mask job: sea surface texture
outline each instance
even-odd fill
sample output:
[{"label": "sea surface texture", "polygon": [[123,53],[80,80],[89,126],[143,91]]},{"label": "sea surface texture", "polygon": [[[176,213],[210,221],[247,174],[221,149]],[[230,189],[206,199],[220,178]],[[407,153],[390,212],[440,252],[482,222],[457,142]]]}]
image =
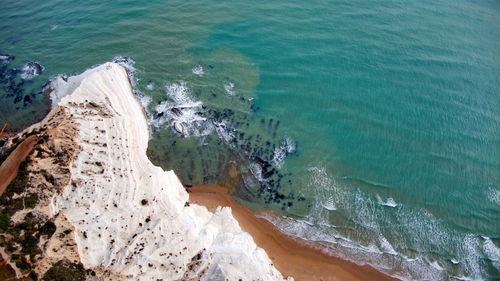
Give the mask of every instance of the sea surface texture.
[{"label": "sea surface texture", "polygon": [[276,210],[262,214],[286,232],[313,241],[332,254],[363,264],[367,263],[391,275],[408,280],[500,280],[500,2],[487,0],[401,1],[397,0],[265,1],[145,1],[3,0],[0,7],[0,121],[9,123],[11,129],[19,129],[43,117],[51,103],[43,94],[43,84],[52,76],[77,74],[94,65],[114,60],[128,67],[138,95],[146,109],[151,130],[148,154],[153,162],[167,169],[174,169],[185,185],[208,183],[237,186],[236,195],[242,203],[257,209]]}]

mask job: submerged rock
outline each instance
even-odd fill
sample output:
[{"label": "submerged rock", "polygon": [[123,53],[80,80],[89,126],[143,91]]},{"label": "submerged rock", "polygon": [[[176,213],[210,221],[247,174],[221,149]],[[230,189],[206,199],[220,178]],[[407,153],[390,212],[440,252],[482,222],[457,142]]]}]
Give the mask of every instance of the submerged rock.
[{"label": "submerged rock", "polygon": [[[213,213],[194,203],[187,204],[189,195],[173,171],[166,171],[152,164],[146,155],[149,138],[147,122],[142,107],[134,96],[125,68],[115,63],[107,63],[68,79],[56,78],[48,88],[52,89],[57,104],[52,113],[61,126],[71,125],[70,129],[54,129],[42,122],[37,128],[50,128],[47,144],[35,148],[30,156],[29,169],[21,169],[24,173],[3,199],[10,201],[0,205],[3,214],[8,214],[8,227],[23,229],[6,248],[9,256],[21,250],[19,265],[26,271],[34,272],[34,280],[90,280],[214,280],[253,280],[278,281],[284,279],[264,251],[257,247],[251,236],[242,230],[228,208],[219,208]],[[59,140],[65,136],[70,145],[71,151]]]},{"label": "submerged rock", "polygon": [[158,119],[162,117],[163,117],[164,113],[165,112],[154,112],[153,117],[154,119]]},{"label": "submerged rock", "polygon": [[8,64],[9,63],[15,59],[15,56],[7,54],[1,54],[0,52],[0,62]]},{"label": "submerged rock", "polygon": [[22,68],[21,77],[21,78],[27,80],[31,79],[36,76],[41,74],[43,72],[44,68],[42,65],[37,62],[29,62]]},{"label": "submerged rock", "polygon": [[129,65],[134,63],[134,62],[131,58],[127,57],[117,57],[115,58],[114,58],[113,62],[119,64],[123,66],[124,65]]},{"label": "submerged rock", "polygon": [[181,110],[178,108],[174,107],[172,108],[171,109],[172,113],[173,113],[177,116],[181,116],[183,114]]},{"label": "submerged rock", "polygon": [[174,122],[173,125],[174,129],[182,136],[184,137],[185,136],[185,132],[184,127],[182,124],[183,123],[178,122]]}]

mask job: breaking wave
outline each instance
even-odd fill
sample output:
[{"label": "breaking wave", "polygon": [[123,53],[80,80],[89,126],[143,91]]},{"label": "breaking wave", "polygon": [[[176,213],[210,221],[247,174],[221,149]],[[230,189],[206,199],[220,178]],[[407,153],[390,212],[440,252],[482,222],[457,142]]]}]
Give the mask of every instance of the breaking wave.
[{"label": "breaking wave", "polygon": [[500,205],[500,191],[498,188],[490,187],[487,191],[487,196],[489,200],[493,203]]},{"label": "breaking wave", "polygon": [[[314,199],[308,213],[302,218],[278,217],[267,214],[263,216],[288,234],[297,236],[316,243],[311,244],[332,255],[362,264],[370,264],[389,275],[406,280],[418,279],[439,280],[479,280],[488,275],[481,264],[486,255],[496,269],[500,267],[499,249],[490,238],[469,234],[456,233],[448,229],[429,212],[424,209],[414,210],[390,197],[384,197],[377,194],[371,197],[358,188],[348,188],[337,182],[321,164],[308,168],[307,188],[313,189]],[[196,136],[201,137],[215,132],[220,139],[234,149],[238,149],[239,130],[233,128],[230,120],[224,118],[212,118],[202,101],[196,99],[183,80],[165,85],[165,99],[156,104],[149,114],[149,122],[152,127],[157,128],[169,127],[174,132],[184,137]],[[285,158],[297,150],[294,141],[287,137],[282,139],[276,146],[272,146],[267,161],[279,169],[283,166]],[[247,186],[271,182],[266,176],[266,166],[258,161],[251,161],[248,167],[252,177],[243,177],[244,182]],[[119,57],[114,61],[125,66],[129,73],[129,77],[135,89],[136,81],[133,75],[135,71],[133,60]],[[336,224],[331,219],[341,213],[350,215],[348,219],[353,225]],[[445,248],[446,245],[453,245],[447,256],[427,256],[437,248]],[[152,98],[137,91],[136,94],[145,108],[149,108]],[[500,203],[498,190],[492,187],[488,191],[488,198],[495,203]],[[227,94],[234,93],[235,84],[231,81],[223,85]],[[390,232],[392,228],[384,227],[384,223],[397,224],[399,233]],[[150,81],[145,88],[151,90],[155,87]],[[194,67],[192,72],[198,76],[200,72]],[[345,182],[354,180],[346,177]],[[372,182],[371,186],[381,186]]]},{"label": "breaking wave", "polygon": [[33,78],[36,76],[40,75],[43,71],[45,69],[44,66],[37,62],[28,62],[28,63],[24,65],[21,71],[21,73],[20,75],[23,80],[28,80]]},{"label": "breaking wave", "polygon": [[215,128],[215,130],[217,134],[225,143],[230,145],[235,139],[236,137],[233,129],[229,127],[225,121],[218,122],[214,121],[213,124]]},{"label": "breaking wave", "polygon": [[204,70],[202,66],[200,65],[195,66],[192,70],[192,73],[196,75],[201,77],[202,76],[204,75]]},{"label": "breaking wave", "polygon": [[492,238],[486,237],[484,237],[483,250],[486,255],[491,261],[494,267],[500,269],[500,248],[495,245],[491,239]]},{"label": "breaking wave", "polygon": [[[265,214],[261,216],[270,221],[287,234],[299,237],[311,242],[311,246],[316,247],[329,254],[361,264],[370,264],[386,274],[405,280],[484,280],[488,274],[482,265],[482,256],[487,256],[495,268],[500,268],[500,251],[490,238],[469,234],[462,234],[449,229],[429,212],[423,209],[414,210],[407,206],[397,203],[390,197],[384,200],[378,194],[373,199],[359,189],[347,188],[339,185],[323,166],[309,167],[309,188],[313,188],[314,192],[313,204],[306,216],[302,218],[295,218]],[[332,214],[349,214],[349,218],[356,224],[340,223],[337,227],[332,221]],[[399,225],[398,229],[399,233],[388,232],[383,226],[384,222]],[[434,249],[446,247],[450,249],[446,256],[436,256]]]},{"label": "breaking wave", "polygon": [[228,82],[224,84],[224,88],[226,93],[231,96],[234,96],[235,94],[234,87],[235,89],[235,83],[231,81],[228,81]]},{"label": "breaking wave", "polygon": [[150,91],[154,90],[154,83],[151,81],[149,81],[146,86],[146,89]]},{"label": "breaking wave", "polygon": [[286,156],[287,156],[295,151],[295,143],[289,138],[284,138],[280,143],[278,147],[275,148],[272,161],[275,166],[279,168],[281,168],[283,164],[283,162]]},{"label": "breaking wave", "polygon": [[392,197],[388,197],[385,202],[378,194],[376,196],[378,204],[379,204],[383,206],[394,207],[398,206],[398,205]]},{"label": "breaking wave", "polygon": [[137,78],[136,74],[137,70],[134,66],[135,65],[135,61],[131,58],[127,57],[118,56],[113,58],[113,62],[114,62],[120,65],[126,69],[130,83],[131,83],[133,89],[137,92]]},{"label": "breaking wave", "polygon": [[168,84],[166,86],[166,94],[168,99],[163,101],[156,105],[154,113],[150,118],[150,124],[154,127],[159,128],[167,124],[179,134],[184,137],[197,136],[204,136],[209,134],[213,131],[213,127],[211,123],[207,121],[207,118],[203,117],[203,104],[201,101],[197,101],[193,98],[189,89],[184,81],[179,81],[181,82]]}]

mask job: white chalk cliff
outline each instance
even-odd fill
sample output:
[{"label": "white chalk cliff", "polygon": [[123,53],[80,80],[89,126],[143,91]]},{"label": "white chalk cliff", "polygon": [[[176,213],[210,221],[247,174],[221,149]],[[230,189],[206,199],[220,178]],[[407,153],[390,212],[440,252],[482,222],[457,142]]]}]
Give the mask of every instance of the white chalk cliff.
[{"label": "white chalk cliff", "polygon": [[242,230],[232,215],[230,208],[219,208],[213,214],[204,207],[193,204],[186,204],[189,196],[173,171],[165,171],[153,165],[146,155],[149,134],[147,121],[142,107],[133,92],[125,68],[115,63],[107,63],[67,79],[57,78],[52,82],[54,103],[64,108],[78,126],[76,141],[79,146],[72,165],[70,182],[61,193],[53,197],[50,204],[50,210],[53,217],[61,211],[73,226],[78,255],[84,267],[90,269],[105,269],[114,272],[108,277],[123,280],[282,280],[282,276],[264,251],[256,246],[251,236]]}]

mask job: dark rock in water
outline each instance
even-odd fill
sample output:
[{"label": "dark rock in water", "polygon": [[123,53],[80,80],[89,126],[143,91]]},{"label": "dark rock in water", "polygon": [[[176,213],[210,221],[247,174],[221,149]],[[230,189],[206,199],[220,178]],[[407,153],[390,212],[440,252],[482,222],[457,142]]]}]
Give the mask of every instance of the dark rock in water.
[{"label": "dark rock in water", "polygon": [[259,157],[256,157],[255,156],[254,161],[261,166],[263,170],[266,170],[271,167],[271,164],[263,159]]},{"label": "dark rock in water", "polygon": [[44,69],[44,67],[40,64],[36,62],[29,62],[23,67],[21,75],[22,80],[23,79],[30,79],[42,73]]},{"label": "dark rock in water", "polygon": [[25,106],[32,103],[32,99],[31,96],[27,95],[23,97],[24,106]]},{"label": "dark rock in water", "polygon": [[215,67],[212,65],[208,65],[209,68],[212,69]]},{"label": "dark rock in water", "polygon": [[223,112],[225,116],[229,117],[234,115],[234,111],[230,109],[224,109]]},{"label": "dark rock in water", "polygon": [[272,118],[268,120],[268,131],[271,132],[272,125],[273,123],[273,119]]},{"label": "dark rock in water", "polygon": [[217,121],[220,121],[221,116],[219,112],[215,111],[213,113],[213,119]]},{"label": "dark rock in water", "polygon": [[210,177],[208,176],[204,176],[203,179],[203,184],[206,184],[210,182]]},{"label": "dark rock in water", "polygon": [[156,112],[153,114],[153,118],[156,119],[161,118],[164,114],[164,112]]},{"label": "dark rock in water", "polygon": [[8,64],[9,63],[15,59],[15,56],[7,54],[0,54],[0,62]]},{"label": "dark rock in water", "polygon": [[272,169],[268,171],[263,174],[263,178],[269,178],[276,172],[274,171],[276,170]]},{"label": "dark rock in water", "polygon": [[[52,91],[51,84],[52,83],[54,79],[50,79],[42,85],[42,92],[47,93],[47,94],[51,92]],[[65,80],[66,82],[68,81],[66,80]]]},{"label": "dark rock in water", "polygon": [[178,116],[181,116],[183,114],[181,110],[178,108],[175,107],[171,109],[172,113],[173,113]]},{"label": "dark rock in water", "polygon": [[133,63],[133,60],[131,58],[127,57],[118,57],[114,59],[113,62],[120,64],[124,64],[129,65]]},{"label": "dark rock in water", "polygon": [[259,106],[254,106],[256,105],[252,103],[250,107],[250,108],[253,112],[257,112],[260,108]]}]

